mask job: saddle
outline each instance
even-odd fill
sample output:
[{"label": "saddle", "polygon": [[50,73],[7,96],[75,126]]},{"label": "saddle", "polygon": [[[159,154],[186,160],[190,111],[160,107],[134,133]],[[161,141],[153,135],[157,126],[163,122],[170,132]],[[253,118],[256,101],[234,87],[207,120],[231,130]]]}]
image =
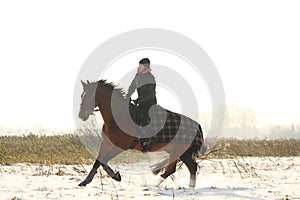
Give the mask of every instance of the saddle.
[{"label": "saddle", "polygon": [[140,142],[142,147],[141,151],[144,153],[148,152],[151,148],[152,144],[152,137],[147,136],[147,132],[146,134],[144,130],[143,132],[143,127],[149,124],[151,120],[149,116],[145,116],[143,115],[148,115],[149,108],[142,107],[134,102],[130,108],[131,108],[130,112],[132,120],[136,123],[135,124],[139,126],[141,128],[137,128],[138,138],[137,138]]}]

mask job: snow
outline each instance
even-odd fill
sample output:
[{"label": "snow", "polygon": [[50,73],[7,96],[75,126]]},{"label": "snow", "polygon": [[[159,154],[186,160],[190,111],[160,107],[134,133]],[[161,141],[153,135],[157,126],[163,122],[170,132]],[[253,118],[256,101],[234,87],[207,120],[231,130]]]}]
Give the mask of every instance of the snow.
[{"label": "snow", "polygon": [[92,183],[83,188],[77,186],[87,175],[85,170],[89,171],[92,165],[49,165],[27,164],[17,164],[10,166],[0,165],[0,199],[9,200],[46,199],[65,199],[69,200],[94,199],[139,199],[143,200],[156,199],[184,199],[188,200],[203,199],[207,200],[222,199],[239,199],[254,200],[273,199],[277,200],[282,199],[300,199],[300,157],[286,157],[282,158],[272,157],[244,157],[242,158],[214,159],[206,160],[198,163],[201,169],[197,176],[196,188],[192,189],[188,188],[189,178],[189,172],[183,165],[173,176],[168,178],[159,186],[154,186],[158,183],[159,177],[152,174],[138,174],[128,173],[122,169],[121,173],[122,177],[122,182],[117,182],[108,177],[102,169],[95,177]]}]

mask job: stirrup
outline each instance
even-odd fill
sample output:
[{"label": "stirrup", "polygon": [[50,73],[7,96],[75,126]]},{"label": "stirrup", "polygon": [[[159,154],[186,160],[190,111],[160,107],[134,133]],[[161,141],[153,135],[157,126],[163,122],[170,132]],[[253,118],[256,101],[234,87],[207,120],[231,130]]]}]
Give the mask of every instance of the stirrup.
[{"label": "stirrup", "polygon": [[149,141],[145,141],[141,142],[141,147],[142,145],[141,152],[144,153],[145,153],[149,151],[150,150],[152,141],[150,139]]}]

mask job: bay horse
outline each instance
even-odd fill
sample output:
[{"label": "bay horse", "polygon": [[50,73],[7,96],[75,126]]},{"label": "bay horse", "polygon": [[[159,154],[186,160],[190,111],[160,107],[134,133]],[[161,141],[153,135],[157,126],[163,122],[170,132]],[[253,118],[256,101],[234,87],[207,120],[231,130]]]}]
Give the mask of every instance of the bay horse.
[{"label": "bay horse", "polygon": [[[102,129],[103,133],[102,135],[103,139],[99,151],[98,156],[91,170],[85,180],[80,183],[79,186],[85,186],[91,182],[100,166],[100,164],[110,177],[117,181],[121,181],[121,176],[119,172],[114,172],[108,164],[107,162],[125,150],[132,149],[141,151],[142,147],[138,137],[135,137],[136,127],[132,126],[126,122],[127,117],[123,117],[125,121],[128,126],[125,131],[119,127],[114,118],[111,101],[113,93],[117,95],[117,102],[115,106],[117,107],[117,115],[122,116],[126,116],[122,112],[125,107],[129,105],[129,110],[131,117],[133,114],[136,106],[129,102],[125,98],[124,91],[121,89],[116,87],[116,85],[105,80],[99,80],[101,81],[91,82],[87,81],[87,83],[82,81],[83,91],[81,98],[80,110],[78,116],[81,120],[86,121],[95,110],[100,111],[104,122]],[[164,168],[164,173],[160,175],[162,177],[160,183],[170,175],[176,171],[177,162],[182,161],[187,167],[190,173],[190,178],[189,187],[195,187],[196,181],[197,164],[195,161],[195,157],[200,154],[200,149],[203,144],[203,134],[200,124],[183,115],[167,111],[167,120],[169,124],[165,123],[163,129],[165,130],[160,132],[157,137],[153,136],[153,143],[149,151],[151,152],[160,151],[166,151],[169,155],[169,159],[163,161],[158,164],[153,172],[156,174]],[[188,125],[193,123],[193,127],[185,127],[185,130],[194,132],[194,134],[190,134],[193,138],[188,142],[171,142],[172,138],[170,139],[164,135],[159,135],[167,132],[173,136],[177,134],[175,129],[170,124],[177,124],[173,121],[178,121],[183,123],[183,119],[186,119]],[[190,135],[185,132],[185,137]],[[164,163],[168,165],[165,168]]]}]

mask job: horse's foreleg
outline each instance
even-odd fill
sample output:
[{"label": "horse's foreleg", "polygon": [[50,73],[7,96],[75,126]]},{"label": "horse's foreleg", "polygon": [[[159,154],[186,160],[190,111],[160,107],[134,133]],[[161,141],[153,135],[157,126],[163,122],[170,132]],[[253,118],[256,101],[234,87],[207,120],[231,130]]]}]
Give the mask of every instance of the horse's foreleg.
[{"label": "horse's foreleg", "polygon": [[122,149],[121,149],[116,146],[112,144],[109,144],[111,145],[107,148],[104,148],[105,150],[99,152],[99,154],[97,160],[99,160],[101,165],[108,175],[112,178],[117,181],[121,181],[121,177],[119,172],[117,172],[115,173],[108,164],[107,164],[109,160],[110,160],[122,152]]},{"label": "horse's foreleg", "polygon": [[96,173],[97,173],[97,169],[98,169],[100,165],[100,161],[96,160],[93,166],[93,167],[89,173],[86,179],[79,184],[79,186],[85,186],[90,183],[93,179]]},{"label": "horse's foreleg", "polygon": [[114,180],[121,181],[121,177],[119,172],[114,173],[114,172],[107,164],[108,161],[122,152],[122,150],[112,144],[108,141],[107,140],[103,140],[101,144],[101,145],[98,156],[92,168],[87,177],[84,181],[79,184],[79,186],[85,186],[90,183],[93,179],[100,165],[101,165],[108,175],[114,179]]},{"label": "horse's foreleg", "polygon": [[110,177],[117,181],[121,181],[121,176],[119,172],[117,170],[116,174],[109,166],[105,164],[101,164],[103,168],[107,173]]},{"label": "horse's foreleg", "polygon": [[108,165],[101,162],[97,159],[94,164],[93,167],[89,173],[86,179],[79,184],[79,186],[85,186],[91,182],[92,182],[93,179],[95,175],[96,174],[99,167],[101,165],[108,175],[113,178],[113,179],[117,181],[121,181],[121,176],[119,172],[114,173],[114,172]]}]

